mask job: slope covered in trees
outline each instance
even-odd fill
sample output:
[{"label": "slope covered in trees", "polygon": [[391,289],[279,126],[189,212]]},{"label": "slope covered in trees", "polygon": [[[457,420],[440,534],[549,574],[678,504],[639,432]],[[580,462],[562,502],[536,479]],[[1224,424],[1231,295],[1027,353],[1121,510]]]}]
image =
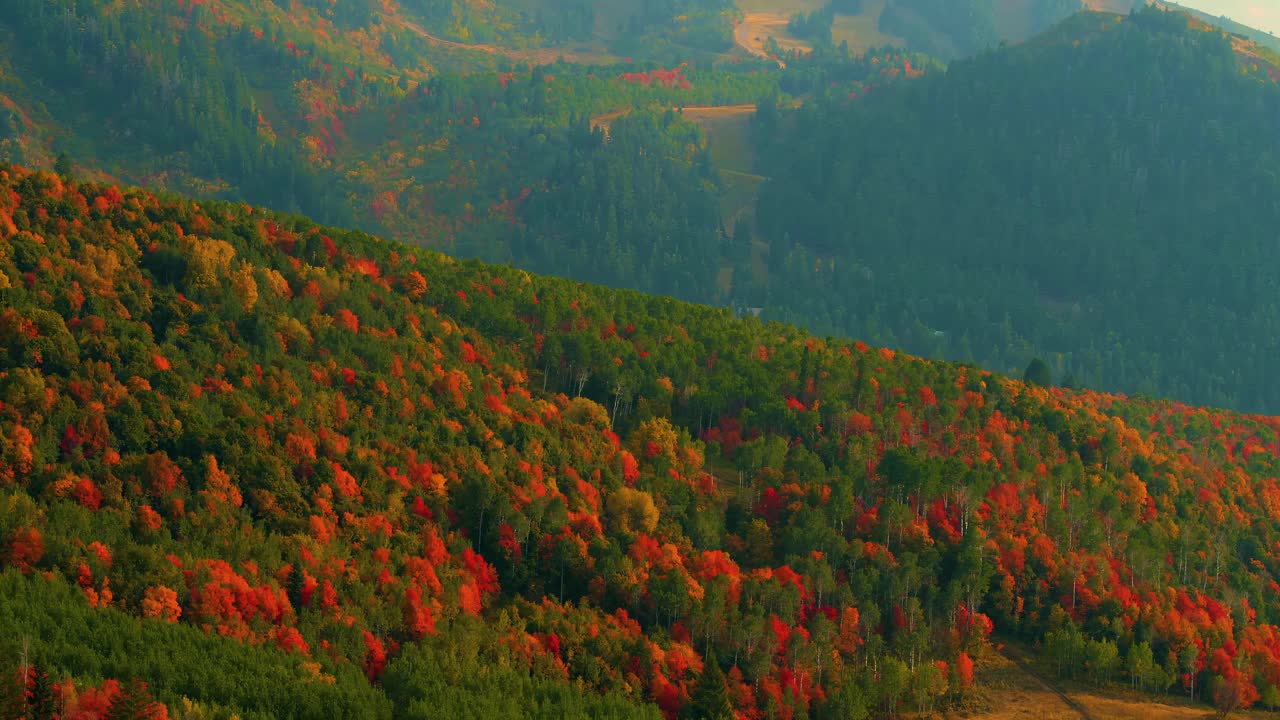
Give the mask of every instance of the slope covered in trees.
[{"label": "slope covered in trees", "polygon": [[1086,385],[1256,410],[1280,409],[1280,393],[1271,378],[1280,330],[1275,302],[1277,269],[1272,241],[1280,216],[1275,119],[1280,108],[1279,72],[1267,52],[1181,14],[1150,9],[1131,15],[1081,14],[1026,45],[983,55],[865,98],[832,93],[797,110],[760,113],[758,172],[771,178],[760,193],[758,224],[771,245],[773,273],[752,304],[766,306],[773,317],[806,322],[816,329],[860,336],[923,354],[973,361],[994,369],[1020,370],[1033,355],[1049,360],[1057,378],[1070,374]]},{"label": "slope covered in trees", "polygon": [[[407,191],[417,206],[427,194],[432,210],[417,209],[412,222],[424,227],[440,214],[461,225],[472,212],[506,200],[491,191],[503,173],[478,161],[488,152],[497,157],[538,150],[532,165],[568,152],[562,138],[571,118],[639,106],[753,102],[778,90],[775,76],[747,77],[752,67],[680,66],[697,54],[690,50],[666,52],[647,35],[648,19],[624,34],[638,45],[635,59],[592,55],[601,65],[553,66],[529,82],[533,66],[556,58],[487,46],[480,50],[445,43],[427,31],[443,33],[434,4],[362,3],[233,1],[129,3],[17,0],[0,6],[0,155],[7,161],[49,167],[60,153],[81,171],[206,197],[238,199],[395,235],[403,229],[383,219],[385,207]],[[689,18],[684,3],[643,3],[636,13]],[[447,232],[423,240],[444,245]],[[501,188],[512,198],[522,190],[518,186]],[[427,93],[441,93],[436,103],[421,100]]]},{"label": "slope covered in trees", "polygon": [[1280,704],[1280,548],[1279,421],[1172,404],[1025,385],[993,374],[728,316],[725,311],[478,264],[237,204],[196,202],[6,167],[0,177],[0,617],[6,717],[20,717],[22,704],[61,702],[66,718],[158,701],[181,717],[422,717],[447,716],[843,718],[935,709],[964,701],[992,632],[1033,645],[1094,682],[1128,681],[1228,707]]},{"label": "slope covered in trees", "polygon": [[828,0],[817,9],[793,14],[788,30],[794,35],[820,45],[834,43],[833,28],[838,17],[857,16],[874,23],[881,33],[898,39],[907,49],[945,60],[968,57],[1001,44],[1022,42],[1082,9],[1130,10],[1135,0],[997,0]]}]

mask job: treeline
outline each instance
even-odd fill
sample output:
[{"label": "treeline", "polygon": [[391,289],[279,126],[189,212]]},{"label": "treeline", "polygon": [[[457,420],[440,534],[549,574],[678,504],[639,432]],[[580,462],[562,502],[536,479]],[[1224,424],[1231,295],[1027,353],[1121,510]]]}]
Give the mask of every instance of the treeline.
[{"label": "treeline", "polygon": [[773,316],[935,357],[949,357],[1007,371],[1021,370],[1032,356],[1046,358],[1058,379],[1069,376],[1086,385],[1253,410],[1275,410],[1280,398],[1269,379],[1277,316],[1267,238],[1277,220],[1276,175],[1269,169],[1278,150],[1270,122],[1280,105],[1280,92],[1255,63],[1241,64],[1222,35],[1188,28],[1186,16],[1150,9],[1124,19],[1089,14],[1025,47],[991,53],[855,101],[835,92],[794,111],[759,114],[759,173],[768,177],[758,208],[759,229],[770,243],[770,276],[753,301]]}]

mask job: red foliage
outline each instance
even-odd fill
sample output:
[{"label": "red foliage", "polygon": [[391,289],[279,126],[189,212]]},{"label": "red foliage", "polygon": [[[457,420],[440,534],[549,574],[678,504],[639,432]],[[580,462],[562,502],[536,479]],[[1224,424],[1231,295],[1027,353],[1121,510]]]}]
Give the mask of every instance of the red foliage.
[{"label": "red foliage", "polygon": [[411,636],[418,640],[427,635],[435,635],[435,618],[431,608],[423,605],[421,593],[417,587],[410,585],[406,590],[406,595],[403,607],[403,621]]},{"label": "red foliage", "polygon": [[641,474],[637,460],[629,451],[623,450],[620,454],[621,456],[623,479],[626,484],[630,486],[634,486],[635,482],[639,479]]},{"label": "red foliage", "polygon": [[87,478],[81,478],[76,484],[73,491],[74,496],[77,502],[83,506],[91,510],[98,510],[101,506],[103,500],[103,496],[101,492],[93,482]]},{"label": "red foliage", "polygon": [[44,552],[44,546],[41,534],[37,529],[29,527],[21,527],[12,534],[9,545],[9,560],[25,574],[30,573],[34,567],[42,559]]},{"label": "red foliage", "polygon": [[974,681],[974,668],[972,660],[966,652],[961,652],[957,658],[954,667],[955,677],[960,687],[966,689],[972,686]]},{"label": "red foliage", "polygon": [[305,656],[310,656],[310,647],[301,634],[296,628],[288,626],[275,627],[271,632],[272,638],[278,648],[286,652],[296,652]]},{"label": "red foliage", "polygon": [[366,649],[364,664],[365,672],[371,681],[377,681],[384,669],[387,659],[387,653],[381,640],[367,631],[363,631],[362,635]]},{"label": "red foliage", "polygon": [[335,312],[335,320],[338,326],[353,333],[359,333],[360,323],[358,316],[346,308],[341,308]]}]

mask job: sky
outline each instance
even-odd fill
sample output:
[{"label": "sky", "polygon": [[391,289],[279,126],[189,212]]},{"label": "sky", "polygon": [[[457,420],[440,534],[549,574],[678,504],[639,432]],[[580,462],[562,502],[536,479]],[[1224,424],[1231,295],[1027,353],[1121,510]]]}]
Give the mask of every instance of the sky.
[{"label": "sky", "polygon": [[1242,24],[1272,33],[1280,36],[1280,0],[1178,0],[1179,4],[1201,10],[1215,16],[1225,16]]}]

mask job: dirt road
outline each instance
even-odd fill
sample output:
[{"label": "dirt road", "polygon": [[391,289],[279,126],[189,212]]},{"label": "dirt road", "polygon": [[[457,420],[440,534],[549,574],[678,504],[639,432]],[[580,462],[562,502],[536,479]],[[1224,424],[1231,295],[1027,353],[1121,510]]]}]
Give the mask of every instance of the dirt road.
[{"label": "dirt road", "polygon": [[569,62],[585,64],[606,64],[618,61],[616,57],[604,52],[585,52],[552,47],[546,48],[514,49],[479,43],[473,44],[455,41],[440,37],[429,32],[415,21],[403,20],[404,28],[433,44],[454,49],[504,56],[515,60],[537,64],[550,64],[561,58]]},{"label": "dirt road", "polygon": [[[751,12],[745,14],[743,21],[734,30],[735,43],[752,55],[768,58],[769,54],[765,49],[767,38],[773,37],[783,49],[810,49],[809,47],[786,36],[786,28],[790,20],[786,14],[774,12]],[[785,68],[785,62],[777,60],[780,67]]]}]

